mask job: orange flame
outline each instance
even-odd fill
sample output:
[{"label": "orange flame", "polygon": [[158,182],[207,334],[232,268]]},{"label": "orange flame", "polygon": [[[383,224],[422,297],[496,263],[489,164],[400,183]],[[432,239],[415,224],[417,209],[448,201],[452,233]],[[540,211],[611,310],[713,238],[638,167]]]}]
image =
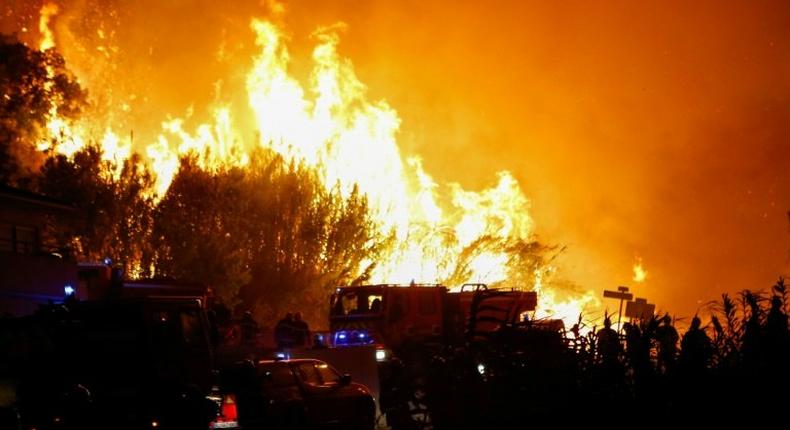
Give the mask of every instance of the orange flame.
[{"label": "orange flame", "polygon": [[[243,115],[224,106],[214,108],[213,122],[199,125],[193,130],[185,129],[183,117],[165,120],[155,141],[142,144],[143,156],[156,176],[155,194],[163,197],[177,171],[181,154],[195,153],[202,168],[213,169],[223,166],[243,166],[249,161],[249,148],[258,145],[270,148],[287,158],[299,160],[316,169],[327,186],[338,185],[347,194],[356,186],[366,194],[381,231],[394,233],[398,243],[375,268],[371,281],[393,283],[426,282],[447,283],[456,271],[455,263],[474,244],[485,239],[496,245],[479,249],[465,261],[466,281],[505,285],[512,274],[507,265],[512,256],[501,246],[511,240],[530,240],[534,233],[534,224],[529,212],[530,203],[511,172],[499,172],[495,186],[478,192],[466,190],[457,184],[446,185],[450,196],[440,194],[440,186],[423,168],[419,157],[403,157],[396,138],[401,122],[396,111],[384,101],[368,101],[365,85],[357,78],[351,61],[340,57],[337,49],[343,24],[318,29],[313,34],[316,45],[312,52],[313,67],[307,88],[288,72],[290,56],[280,28],[271,22],[253,19],[251,25],[259,51],[246,78],[247,101],[255,119],[259,141],[245,143],[232,119]],[[534,278],[531,285],[510,285],[540,292],[538,317],[562,318],[568,323],[575,322],[585,306],[595,306],[599,301],[589,293],[562,300],[555,291],[544,286],[555,267],[535,267],[521,279]],[[53,112],[49,131],[64,138],[55,151],[70,156],[86,144],[85,127],[66,123]],[[132,152],[132,138],[122,138],[113,129],[107,129],[101,141],[105,159],[119,169]],[[55,47],[48,23],[58,9],[47,4],[41,9],[42,47]]]},{"label": "orange flame", "polygon": [[648,276],[648,272],[645,269],[643,265],[642,258],[637,257],[637,262],[633,266],[633,281],[639,283],[644,283]]},{"label": "orange flame", "polygon": [[[53,149],[59,153],[65,155],[70,156],[86,145],[81,130],[75,129],[73,124],[59,116],[57,104],[52,100],[49,110],[50,119],[46,128],[47,135],[43,136],[36,148],[43,151]],[[39,43],[39,50],[44,51],[55,48],[55,43],[54,36],[49,26],[51,19],[59,13],[59,7],[53,3],[45,3],[40,10],[39,29],[41,35],[41,39]],[[47,66],[48,78],[54,77],[54,70],[49,66]],[[53,142],[53,138],[57,138],[57,147],[51,148]],[[45,90],[49,91],[52,84],[49,81]]]},{"label": "orange flame", "polygon": [[58,14],[59,10],[57,4],[51,3],[45,3],[40,10],[39,31],[41,35],[41,39],[39,45],[39,50],[44,51],[53,48],[55,45],[54,36],[49,26],[49,22],[54,15]]}]

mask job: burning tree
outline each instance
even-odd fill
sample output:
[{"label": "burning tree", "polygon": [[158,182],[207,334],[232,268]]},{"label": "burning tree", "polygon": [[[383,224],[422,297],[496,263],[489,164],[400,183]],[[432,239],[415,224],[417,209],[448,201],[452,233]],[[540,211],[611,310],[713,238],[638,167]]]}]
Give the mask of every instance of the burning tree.
[{"label": "burning tree", "polygon": [[72,203],[79,211],[80,216],[54,220],[48,235],[56,243],[70,245],[69,252],[81,260],[99,261],[108,256],[112,257],[130,277],[142,275],[140,263],[150,246],[149,238],[152,225],[152,212],[155,204],[150,192],[153,182],[151,173],[141,162],[139,156],[133,156],[123,162],[118,175],[110,174],[117,168],[113,163],[102,158],[102,150],[94,145],[76,152],[72,158],[61,155],[49,157],[36,177],[38,192]]},{"label": "burning tree", "polygon": [[[315,42],[309,79],[303,83],[292,75],[286,36],[275,22],[252,17],[248,22],[256,51],[241,81],[219,76],[223,91],[246,95],[246,105],[218,100],[206,109],[189,107],[186,117],[161,120],[161,130],[143,130],[142,139],[122,138],[116,129],[136,101],[148,95],[120,94],[116,88],[103,94],[111,115],[98,108],[71,124],[76,110],[53,102],[45,119],[46,136],[29,136],[28,146],[51,151],[40,190],[75,202],[89,213],[87,223],[66,225],[76,254],[91,259],[107,254],[123,264],[131,276],[165,276],[209,283],[229,302],[239,299],[270,317],[290,307],[324,308],[323,295],[330,286],[368,278],[370,282],[404,283],[415,282],[442,283],[455,287],[470,281],[541,291],[541,315],[576,320],[582,308],[596,298],[567,289],[563,297],[544,287],[561,285],[549,278],[556,268],[546,256],[552,249],[536,240],[529,201],[512,173],[501,171],[490,188],[471,192],[456,184],[438,184],[423,168],[419,157],[405,157],[398,144],[399,116],[385,100],[372,101],[349,60],[339,54],[341,26],[323,27],[313,34]],[[52,53],[57,41],[49,27],[59,8],[40,9],[41,48]],[[190,117],[196,108],[213,119],[196,125]],[[101,64],[87,72],[85,82],[104,82],[91,74],[103,71]],[[111,64],[116,51],[100,45]],[[59,190],[58,176],[69,178]],[[101,149],[85,149],[92,144]]]},{"label": "burning tree", "polygon": [[261,150],[253,154],[249,166],[243,168],[233,167],[212,172],[199,168],[194,157],[182,158],[179,170],[166,194],[155,208],[150,264],[156,274],[182,279],[205,282],[216,287],[223,298],[231,302],[241,297],[246,306],[268,311],[259,313],[268,317],[292,309],[315,309],[310,319],[320,321],[329,290],[340,283],[349,283],[366,273],[366,262],[372,261],[385,240],[378,233],[368,211],[366,199],[356,192],[344,198],[337,190],[327,190],[313,171],[301,165],[290,163],[269,151]]},{"label": "burning tree", "polygon": [[80,87],[75,78],[66,68],[63,58],[53,49],[42,51],[32,49],[9,36],[0,35],[0,89],[2,93],[0,100],[0,181],[4,183],[26,183],[41,164],[45,156],[30,142],[37,142],[45,135],[44,130],[56,114],[64,118],[76,118],[86,105],[86,92]]},{"label": "burning tree", "polygon": [[328,288],[367,275],[385,238],[379,235],[369,212],[366,198],[356,190],[347,195],[324,186],[313,168],[285,159],[267,148],[251,152],[248,165],[211,168],[202,162],[197,150],[184,155],[172,183],[163,196],[156,195],[156,177],[138,153],[119,160],[112,157],[95,140],[69,154],[56,150],[73,136],[65,135],[63,128],[51,126],[55,122],[78,120],[88,97],[65,66],[64,59],[53,49],[38,51],[3,35],[0,44],[0,80],[4,96],[0,102],[0,180],[5,184],[21,186],[67,201],[79,209],[79,216],[53,220],[44,237],[50,246],[67,244],[61,251],[82,260],[97,261],[110,255],[129,277],[153,276],[207,283],[228,302],[237,302],[241,291],[248,307],[258,306],[275,312],[296,305],[295,298],[309,301],[312,308],[321,309]]}]

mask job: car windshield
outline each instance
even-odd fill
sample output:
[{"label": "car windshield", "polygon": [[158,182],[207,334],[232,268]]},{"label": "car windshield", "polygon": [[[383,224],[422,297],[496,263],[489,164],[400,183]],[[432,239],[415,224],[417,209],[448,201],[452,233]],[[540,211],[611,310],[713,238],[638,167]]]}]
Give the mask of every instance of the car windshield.
[{"label": "car windshield", "polygon": [[294,374],[286,363],[273,363],[269,365],[259,368],[260,375],[263,376],[263,382],[264,386],[287,386],[295,384]]},{"label": "car windshield", "polygon": [[324,384],[328,384],[339,383],[341,375],[331,367],[325,363],[317,363],[316,368]]},{"label": "car windshield", "polygon": [[301,380],[305,383],[311,385],[321,385],[322,381],[314,366],[313,362],[304,362],[297,365],[297,371]]},{"label": "car windshield", "polygon": [[332,296],[331,316],[359,315],[362,314],[373,315],[381,313],[383,306],[383,297],[382,292],[379,288],[374,290],[368,289],[348,289],[344,290],[340,290]]}]

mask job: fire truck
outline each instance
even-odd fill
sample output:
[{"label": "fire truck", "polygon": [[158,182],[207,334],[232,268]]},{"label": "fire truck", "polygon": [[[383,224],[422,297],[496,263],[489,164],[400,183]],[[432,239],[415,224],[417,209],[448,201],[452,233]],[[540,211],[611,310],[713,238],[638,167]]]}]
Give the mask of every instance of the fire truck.
[{"label": "fire truck", "polygon": [[507,324],[516,324],[523,321],[527,313],[535,310],[537,303],[537,294],[532,291],[490,289],[484,284],[466,284],[455,292],[444,286],[432,284],[412,284],[407,286],[390,284],[339,287],[331,297],[330,308],[330,342],[336,347],[376,345],[389,350],[397,350],[408,344],[437,344],[447,345],[462,341],[468,337],[483,336],[494,331]]},{"label": "fire truck", "polygon": [[212,343],[212,324],[204,308],[211,293],[204,287],[159,280],[123,281],[120,273],[108,264],[82,264],[78,271],[78,281],[65,290],[62,301],[41,305],[34,314],[13,318],[0,319],[0,421],[0,428],[145,428],[198,429],[239,428],[234,394],[224,391],[219,381]]},{"label": "fire truck", "polygon": [[[392,428],[414,428],[414,423],[430,421],[427,405],[419,399],[421,390],[419,386],[426,377],[431,362],[454,349],[470,350],[469,345],[475,342],[486,342],[513,327],[522,327],[526,324],[556,330],[558,321],[529,322],[527,317],[537,306],[537,292],[488,288],[485,284],[466,284],[456,290],[437,284],[412,284],[408,285],[386,284],[337,287],[330,298],[329,331],[321,340],[328,347],[311,350],[305,354],[328,362],[367,385],[376,398],[380,411]],[[397,425],[398,415],[393,408],[403,411],[410,422],[406,427]],[[405,379],[394,382],[396,370]],[[395,393],[393,401],[393,391],[409,391],[407,396]]]}]

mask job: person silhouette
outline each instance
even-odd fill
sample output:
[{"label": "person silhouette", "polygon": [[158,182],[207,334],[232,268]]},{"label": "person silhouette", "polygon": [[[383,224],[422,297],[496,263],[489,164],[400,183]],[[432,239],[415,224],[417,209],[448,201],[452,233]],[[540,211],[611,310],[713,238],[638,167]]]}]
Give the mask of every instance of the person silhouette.
[{"label": "person silhouette", "polygon": [[600,359],[603,363],[612,363],[617,361],[620,350],[620,344],[619,337],[616,331],[611,328],[611,320],[607,315],[604,320],[604,328],[597,331],[597,346]]},{"label": "person silhouette", "polygon": [[341,316],[345,315],[345,313],[342,296],[337,296],[335,300],[335,302],[332,308],[332,315]]},{"label": "person silhouette", "polygon": [[684,335],[681,342],[680,361],[680,365],[684,372],[690,375],[700,375],[706,370],[712,357],[713,350],[710,339],[703,328],[700,327],[701,321],[699,317],[695,316],[692,320],[690,328]]},{"label": "person silhouette", "polygon": [[292,323],[293,331],[293,336],[294,346],[302,347],[306,346],[306,342],[310,337],[310,333],[309,326],[302,318],[301,312],[295,312]]},{"label": "person silhouette", "polygon": [[240,323],[241,328],[241,332],[242,342],[245,344],[254,344],[256,340],[258,332],[258,325],[254,318],[253,319],[252,314],[249,310],[244,312],[243,316]]},{"label": "person silhouette", "polygon": [[666,373],[673,370],[676,363],[677,351],[677,345],[679,338],[677,331],[672,324],[670,314],[666,314],[661,320],[661,323],[655,332],[655,338],[658,344],[658,359],[657,363],[659,371]]},{"label": "person silhouette", "polygon": [[281,350],[293,347],[294,341],[294,327],[293,323],[294,317],[289,311],[276,325],[274,331],[275,339],[278,349]]}]

